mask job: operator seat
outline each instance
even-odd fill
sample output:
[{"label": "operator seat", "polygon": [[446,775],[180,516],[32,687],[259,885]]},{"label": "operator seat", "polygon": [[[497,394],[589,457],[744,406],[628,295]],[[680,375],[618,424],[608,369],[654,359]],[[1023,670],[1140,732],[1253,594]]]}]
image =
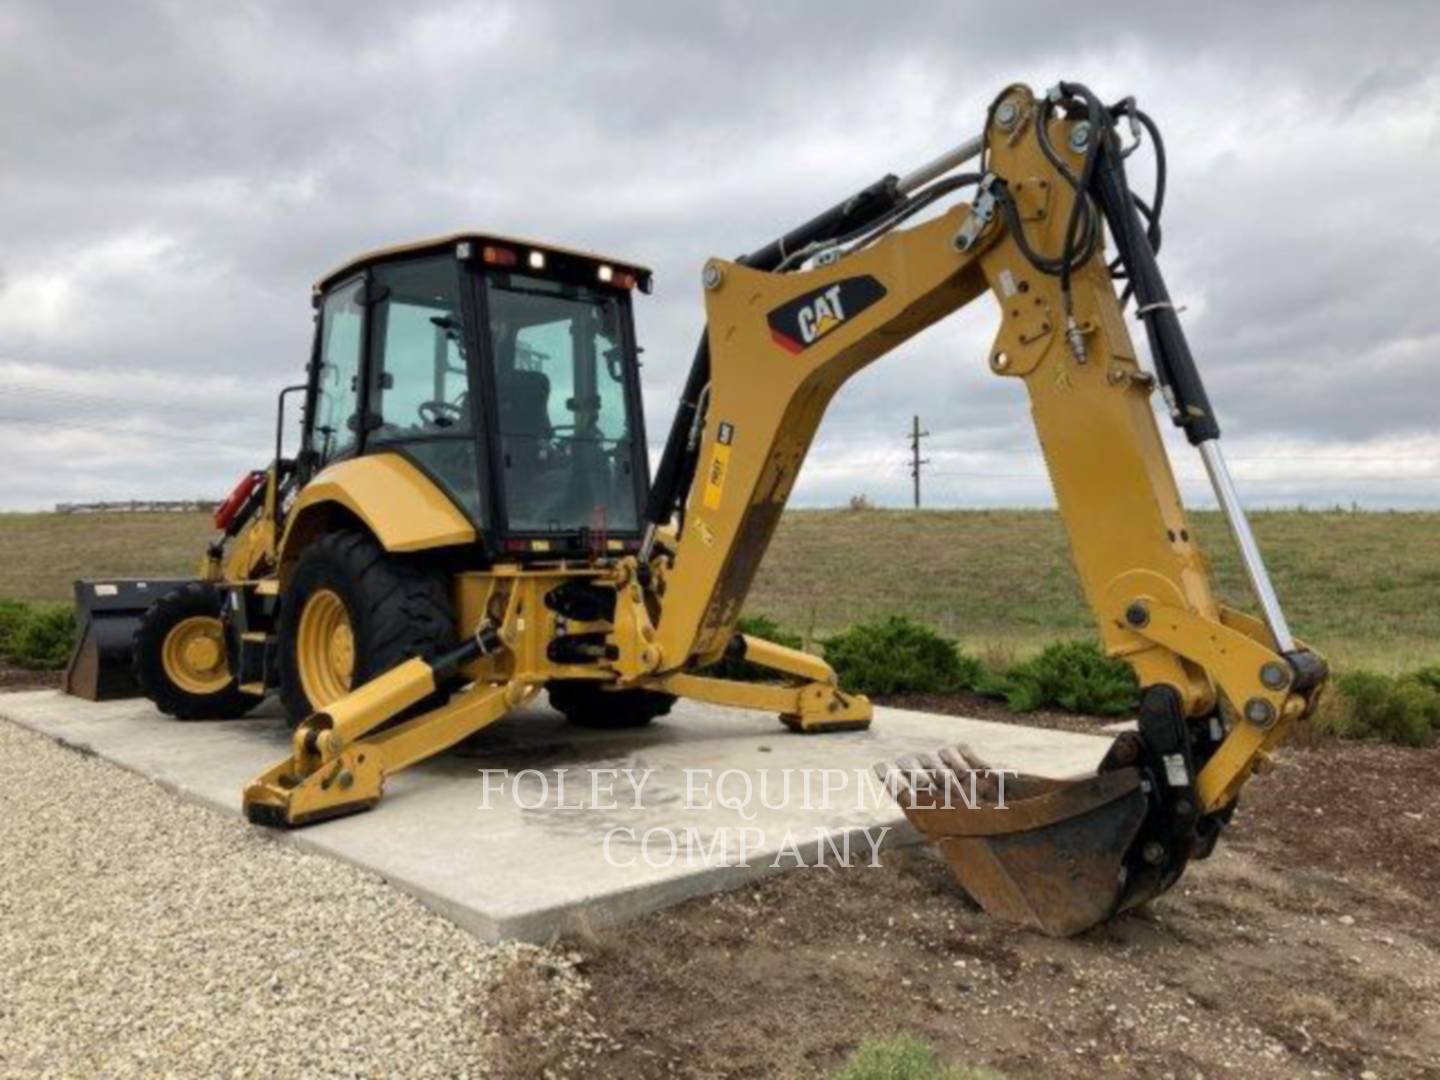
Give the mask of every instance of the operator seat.
[{"label": "operator seat", "polygon": [[546,456],[554,431],[548,411],[551,384],[547,375],[535,370],[513,369],[497,373],[498,416],[507,491],[512,521],[532,522],[543,515],[540,509],[547,502],[542,481]]},{"label": "operator seat", "polygon": [[522,437],[538,451],[541,440],[547,440],[553,436],[548,407],[551,388],[550,380],[543,372],[527,370],[514,370],[501,373],[498,379],[499,426],[502,435]]}]

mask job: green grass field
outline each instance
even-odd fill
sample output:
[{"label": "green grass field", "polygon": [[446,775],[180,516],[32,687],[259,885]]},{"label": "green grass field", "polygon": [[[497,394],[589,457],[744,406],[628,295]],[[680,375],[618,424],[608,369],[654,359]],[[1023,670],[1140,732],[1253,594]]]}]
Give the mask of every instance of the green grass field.
[{"label": "green grass field", "polygon": [[[1093,620],[1079,590],[1059,516],[1049,511],[835,511],[788,513],[763,567],[748,608],[805,631],[812,624],[822,634],[876,614],[905,613],[954,637],[979,654],[1027,653],[1050,639],[1093,633]],[[1251,520],[1295,633],[1340,664],[1396,671],[1440,660],[1440,513],[1258,512]],[[1255,609],[1223,517],[1215,512],[1190,514],[1195,533],[1212,564],[1219,595],[1242,608]]]},{"label": "green grass field", "polygon": [[[823,635],[876,615],[903,612],[952,636],[980,655],[1023,655],[1050,639],[1090,634],[1092,619],[1080,596],[1057,515],[1043,511],[833,511],[791,511],[783,521],[747,607],[800,631]],[[1253,522],[1296,632],[1343,666],[1365,666],[1392,672],[1440,660],[1440,513],[1283,512],[1256,513]],[[193,572],[210,532],[208,516],[188,514],[0,514],[0,598],[67,603],[75,576],[180,575]],[[1253,609],[1222,518],[1199,512],[1191,520],[1213,565],[1221,595]]]}]

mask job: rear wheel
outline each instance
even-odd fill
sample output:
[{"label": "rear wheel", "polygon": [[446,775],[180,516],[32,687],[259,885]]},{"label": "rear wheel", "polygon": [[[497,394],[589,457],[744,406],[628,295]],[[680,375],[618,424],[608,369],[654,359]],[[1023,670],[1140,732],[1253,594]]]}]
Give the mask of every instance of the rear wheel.
[{"label": "rear wheel", "polygon": [[569,722],[585,727],[618,729],[644,726],[657,717],[668,714],[675,700],[674,696],[663,692],[640,689],[609,691],[602,689],[597,683],[582,681],[553,682],[547,686],[548,697],[553,708],[562,713]]},{"label": "rear wheel", "polygon": [[[282,602],[278,633],[282,700],[292,725],[372,679],[414,656],[431,660],[455,643],[455,620],[446,577],[413,561],[387,554],[369,534],[347,531],[323,535],[307,547],[297,562]],[[438,691],[408,712],[412,714],[438,706],[448,697],[448,691]]]},{"label": "rear wheel", "polygon": [[209,583],[191,582],[162,596],[144,614],[133,638],[133,661],[136,680],[145,695],[163,712],[181,720],[236,718],[259,702],[259,698],[241,692],[229,666],[225,626],[222,620],[224,592]]}]

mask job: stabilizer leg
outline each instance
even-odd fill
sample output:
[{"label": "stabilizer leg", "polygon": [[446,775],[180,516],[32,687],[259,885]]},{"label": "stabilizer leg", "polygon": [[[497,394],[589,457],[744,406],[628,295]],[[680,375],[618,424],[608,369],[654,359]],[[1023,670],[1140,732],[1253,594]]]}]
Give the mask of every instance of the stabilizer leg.
[{"label": "stabilizer leg", "polygon": [[372,735],[382,724],[428,696],[444,680],[477,655],[491,650],[496,640],[488,626],[458,648],[430,663],[417,658],[403,663],[309,717],[295,730],[291,757],[267,770],[246,787],[242,801],[247,818],[254,823],[289,828],[369,809],[381,798],[386,777],[444,750],[496,720],[534,694],[537,688],[524,682],[475,683],[439,707]]},{"label": "stabilizer leg", "polygon": [[775,708],[785,726],[798,733],[810,734],[867,729],[872,719],[873,709],[866,696],[841,691],[834,669],[818,656],[749,635],[736,634],[726,651],[726,659],[745,662],[769,669],[793,681],[787,686],[731,682],[727,680],[707,679],[690,695],[720,704],[746,705],[745,698],[753,696],[752,687],[760,686],[762,693],[768,693],[766,704],[752,707]]},{"label": "stabilizer leg", "polygon": [[654,687],[679,696],[725,706],[775,712],[783,723],[793,731],[808,734],[828,732],[863,730],[869,727],[873,713],[871,702],[863,695],[843,692],[831,682],[810,682],[799,685],[787,685],[744,682],[679,673],[662,678]]},{"label": "stabilizer leg", "polygon": [[378,803],[388,777],[455,744],[498,719],[534,694],[534,688],[519,684],[474,684],[443,706],[349,745],[327,738],[325,756],[308,771],[292,757],[266,771],[244,790],[244,807],[247,818],[254,823],[277,827],[295,827],[366,810]]}]

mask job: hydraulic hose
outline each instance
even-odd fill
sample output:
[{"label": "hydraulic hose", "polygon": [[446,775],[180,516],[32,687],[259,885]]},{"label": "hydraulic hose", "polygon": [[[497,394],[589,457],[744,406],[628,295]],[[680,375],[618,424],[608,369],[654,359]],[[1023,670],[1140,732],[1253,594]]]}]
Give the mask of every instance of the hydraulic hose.
[{"label": "hydraulic hose", "polygon": [[[645,518],[650,533],[670,519],[691,486],[698,460],[697,448],[689,445],[701,396],[710,379],[709,335],[702,333],[647,500]],[[737,261],[760,271],[772,271],[791,254],[812,243],[844,235],[882,219],[904,201],[905,193],[897,176],[888,175],[794,229]]]},{"label": "hydraulic hose", "polygon": [[1147,226],[1129,189],[1119,143],[1108,124],[1096,135],[1104,140],[1095,163],[1092,188],[1106,220],[1137,302],[1137,314],[1144,323],[1157,375],[1166,394],[1174,422],[1185,431],[1188,441],[1195,446],[1218,438],[1221,432],[1157,262]]}]

